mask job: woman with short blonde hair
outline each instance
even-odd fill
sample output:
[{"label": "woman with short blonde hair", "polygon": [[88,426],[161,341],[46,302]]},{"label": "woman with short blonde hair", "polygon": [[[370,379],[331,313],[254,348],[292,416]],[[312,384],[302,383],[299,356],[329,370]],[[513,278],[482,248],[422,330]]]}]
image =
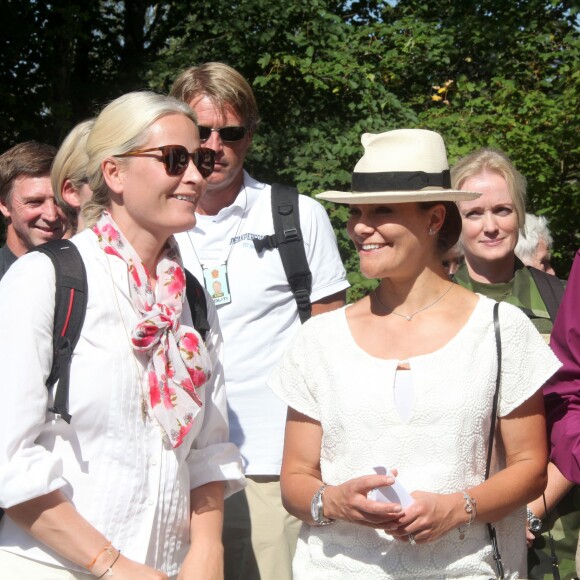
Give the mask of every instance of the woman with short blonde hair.
[{"label": "woman with short blonde hair", "polygon": [[66,406],[54,405],[54,390],[46,391],[45,382],[53,361],[52,341],[55,297],[55,273],[51,261],[42,253],[31,253],[17,262],[0,283],[0,348],[3,353],[2,394],[5,416],[0,425],[0,506],[6,510],[0,526],[0,569],[6,578],[82,579],[112,575],[120,579],[146,580],[176,578],[220,580],[223,576],[223,551],[221,540],[224,498],[244,486],[238,449],[228,442],[227,411],[220,358],[222,342],[213,301],[203,294],[210,328],[204,340],[194,325],[185,292],[186,279],[174,234],[194,227],[196,205],[205,190],[214,162],[213,151],[201,148],[193,111],[170,97],[138,91],[118,98],[106,107],[96,119],[87,142],[87,174],[94,197],[87,205],[87,228],[71,239],[85,266],[89,298],[81,333],[71,359],[69,396]]}]

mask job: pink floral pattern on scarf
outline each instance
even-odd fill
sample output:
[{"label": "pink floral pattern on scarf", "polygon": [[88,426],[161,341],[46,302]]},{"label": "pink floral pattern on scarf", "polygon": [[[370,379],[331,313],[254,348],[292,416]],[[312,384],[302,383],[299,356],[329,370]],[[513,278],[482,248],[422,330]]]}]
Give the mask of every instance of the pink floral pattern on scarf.
[{"label": "pink floral pattern on scarf", "polygon": [[107,211],[91,229],[98,237],[99,243],[104,252],[123,260],[127,265],[130,276],[130,294],[140,318],[131,334],[132,345],[135,350],[151,354],[146,369],[148,392],[144,393],[150,411],[164,430],[174,449],[181,445],[202,405],[196,390],[203,386],[211,376],[211,359],[199,333],[193,328],[179,324],[185,292],[185,277],[177,244],[173,238],[169,238],[157,266],[157,281],[155,291],[151,287],[147,270],[130,243],[126,240]]}]

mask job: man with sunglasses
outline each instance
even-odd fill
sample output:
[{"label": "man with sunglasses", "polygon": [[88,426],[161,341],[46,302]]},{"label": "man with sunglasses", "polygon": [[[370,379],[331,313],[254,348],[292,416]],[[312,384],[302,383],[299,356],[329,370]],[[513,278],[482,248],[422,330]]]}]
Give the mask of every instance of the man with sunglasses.
[{"label": "man with sunglasses", "polygon": [[[279,479],[287,407],[266,387],[266,379],[300,324],[298,310],[277,249],[258,253],[253,242],[274,234],[270,186],[256,181],[244,169],[244,162],[259,122],[258,109],[251,87],[237,71],[221,63],[206,63],[186,70],[174,82],[171,95],[189,104],[197,114],[201,145],[215,151],[215,169],[208,179],[208,188],[198,205],[197,226],[189,232],[177,235],[184,263],[206,286],[214,297],[224,338],[224,369],[229,406],[230,440],[240,447],[248,481],[247,489],[226,500],[224,526],[225,580],[290,580],[292,559],[300,523],[283,509],[281,502]],[[343,306],[348,285],[328,216],[321,205],[307,196],[299,196],[300,222],[308,264],[312,273],[312,315]],[[212,289],[219,286],[219,294]]]}]

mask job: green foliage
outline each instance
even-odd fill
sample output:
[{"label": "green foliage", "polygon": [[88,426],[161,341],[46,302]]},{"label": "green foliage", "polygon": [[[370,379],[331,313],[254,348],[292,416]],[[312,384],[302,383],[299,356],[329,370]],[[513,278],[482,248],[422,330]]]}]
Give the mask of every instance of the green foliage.
[{"label": "green foliage", "polygon": [[[124,92],[148,87],[165,92],[182,69],[207,61],[223,61],[237,68],[253,85],[263,118],[248,160],[248,170],[259,179],[297,184],[302,192],[312,195],[327,189],[349,189],[352,169],[361,155],[360,134],[404,127],[426,127],[443,133],[451,162],[479,147],[489,145],[505,150],[528,179],[529,209],[548,216],[555,239],[557,272],[566,276],[574,250],[579,246],[577,219],[580,210],[578,117],[580,86],[580,40],[577,11],[572,0],[464,0],[400,0],[396,3],[377,0],[296,0],[287,3],[274,0],[199,0],[195,3],[136,1],[121,3],[104,0],[86,3],[60,0],[50,3],[5,0],[0,38],[3,66],[0,72],[0,138],[3,149],[29,137],[58,144],[73,124],[93,114],[102,104]],[[375,282],[362,279],[346,230],[347,209],[326,203],[353,288],[349,297],[356,298],[371,289]]]},{"label": "green foliage", "polygon": [[[416,114],[391,91],[391,79],[397,76],[391,63],[384,57],[381,22],[372,19],[381,3],[367,3],[355,19],[342,3],[333,8],[324,0],[310,0],[283,4],[244,2],[231,6],[229,18],[233,25],[225,30],[220,24],[218,5],[217,21],[204,28],[194,17],[187,21],[185,34],[179,39],[172,40],[161,61],[152,68],[152,81],[159,88],[167,88],[166,80],[175,78],[179,70],[205,60],[222,60],[240,70],[253,84],[261,111],[262,123],[254,142],[248,164],[249,172],[266,181],[281,181],[296,184],[302,192],[312,195],[327,189],[349,189],[351,171],[361,154],[360,135],[365,132],[377,132],[400,126],[415,126],[418,122]],[[348,274],[356,277],[353,296],[358,296],[368,284],[359,282],[358,262],[345,231],[346,216],[344,208],[328,208]],[[253,21],[254,38],[250,38],[235,29]],[[168,60],[178,66],[168,77],[165,65]]]},{"label": "green foliage", "polygon": [[444,26],[453,40],[444,47],[451,57],[448,66],[433,83],[439,85],[450,79],[454,81],[446,104],[433,100],[419,115],[426,126],[442,133],[447,143],[451,162],[481,146],[499,147],[510,156],[528,181],[528,210],[548,217],[555,240],[555,266],[560,275],[566,275],[574,252],[580,243],[575,212],[570,212],[570,207],[578,208],[580,197],[578,182],[580,166],[578,124],[580,42],[577,25],[569,7],[562,3],[548,3],[534,0],[520,3],[493,2],[477,3],[481,9],[469,11],[462,2],[460,6],[452,3],[445,12]]}]

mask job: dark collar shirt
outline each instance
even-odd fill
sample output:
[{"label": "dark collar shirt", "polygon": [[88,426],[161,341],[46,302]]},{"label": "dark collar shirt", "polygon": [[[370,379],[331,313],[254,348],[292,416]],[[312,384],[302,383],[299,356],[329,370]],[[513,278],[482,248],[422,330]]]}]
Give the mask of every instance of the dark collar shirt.
[{"label": "dark collar shirt", "polygon": [[17,258],[10,250],[6,244],[0,250],[0,280],[12,264],[16,261]]}]

